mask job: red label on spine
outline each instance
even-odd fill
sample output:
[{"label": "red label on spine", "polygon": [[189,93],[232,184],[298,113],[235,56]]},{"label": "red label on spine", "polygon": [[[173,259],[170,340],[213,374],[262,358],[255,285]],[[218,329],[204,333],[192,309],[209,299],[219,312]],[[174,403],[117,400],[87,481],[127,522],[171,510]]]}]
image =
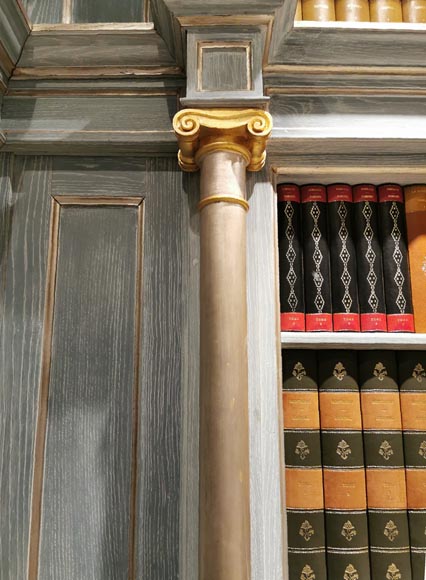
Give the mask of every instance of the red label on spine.
[{"label": "red label on spine", "polygon": [[299,313],[293,312],[291,313],[281,313],[280,317],[281,319],[281,331],[305,331],[305,317],[304,313]]},{"label": "red label on spine", "polygon": [[378,190],[379,194],[379,201],[382,202],[394,201],[403,203],[403,191],[401,186],[394,184],[389,185],[383,185],[379,186]]},{"label": "red label on spine", "polygon": [[333,329],[332,314],[321,314],[306,314],[306,331],[332,331]]},{"label": "red label on spine", "polygon": [[360,315],[361,323],[361,332],[387,332],[387,327],[386,314],[382,313],[366,313]]},{"label": "red label on spine", "polygon": [[348,202],[352,202],[352,190],[350,185],[344,184],[334,184],[327,187],[327,192],[328,202],[344,201]]},{"label": "red label on spine", "polygon": [[353,191],[353,201],[357,203],[366,201],[377,202],[377,194],[376,189],[374,185],[366,184],[362,184],[354,186]]},{"label": "red label on spine", "polygon": [[278,201],[280,202],[285,201],[289,201],[300,202],[300,191],[298,186],[293,184],[283,184],[278,186],[277,190],[278,196]]},{"label": "red label on spine", "polygon": [[387,324],[388,332],[414,332],[414,318],[413,314],[387,314]]},{"label": "red label on spine", "polygon": [[333,313],[333,331],[347,331],[360,332],[360,319],[359,314],[355,313]]},{"label": "red label on spine", "polygon": [[313,202],[326,202],[326,190],[325,186],[319,185],[306,185],[301,187],[301,199],[302,203]]}]

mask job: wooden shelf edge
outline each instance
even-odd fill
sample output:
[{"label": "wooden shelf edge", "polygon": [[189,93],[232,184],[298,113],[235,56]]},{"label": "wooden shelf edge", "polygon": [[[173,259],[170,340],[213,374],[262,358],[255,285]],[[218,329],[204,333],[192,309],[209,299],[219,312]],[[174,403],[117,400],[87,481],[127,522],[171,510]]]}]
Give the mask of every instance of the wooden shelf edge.
[{"label": "wooden shelf edge", "polygon": [[308,348],[323,349],[364,349],[366,350],[375,349],[422,350],[426,349],[426,334],[422,333],[367,333],[341,332],[281,332],[281,347],[284,349]]}]

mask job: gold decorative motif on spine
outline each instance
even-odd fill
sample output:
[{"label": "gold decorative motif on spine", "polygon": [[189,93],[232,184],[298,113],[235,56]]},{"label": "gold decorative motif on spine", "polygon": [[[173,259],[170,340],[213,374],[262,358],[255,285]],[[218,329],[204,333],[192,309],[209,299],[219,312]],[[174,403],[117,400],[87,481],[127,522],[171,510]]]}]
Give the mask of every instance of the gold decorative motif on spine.
[{"label": "gold decorative motif on spine", "polygon": [[300,580],[315,580],[316,578],[314,571],[307,563],[302,570],[300,577]]},{"label": "gold decorative motif on spine", "polygon": [[308,445],[302,440],[297,443],[295,450],[296,455],[300,455],[299,456],[302,461],[306,459],[306,457],[310,454],[310,450]]},{"label": "gold decorative motif on spine", "polygon": [[349,542],[357,535],[357,532],[355,527],[350,520],[349,520],[344,523],[344,524],[341,531],[341,535]]},{"label": "gold decorative motif on spine", "polygon": [[422,441],[420,444],[418,452],[419,455],[425,459],[426,459],[426,441]]},{"label": "gold decorative motif on spine", "polygon": [[378,378],[378,380],[383,381],[385,377],[388,374],[385,365],[382,365],[384,364],[380,362],[376,364],[373,372],[374,376]]},{"label": "gold decorative motif on spine", "polygon": [[266,157],[266,142],[272,129],[272,119],[268,112],[258,109],[185,109],[174,115],[173,126],[179,145],[178,161],[180,166],[183,170],[192,172],[198,170],[203,157],[207,154],[214,151],[233,151],[245,157],[248,171],[258,171],[264,166]]},{"label": "gold decorative motif on spine", "polygon": [[315,533],[314,529],[308,520],[305,520],[301,525],[300,529],[299,530],[299,535],[302,536],[305,541],[308,542],[314,534]]},{"label": "gold decorative motif on spine", "polygon": [[344,366],[341,362],[338,362],[335,366],[333,371],[333,375],[340,381],[347,375],[347,372]]},{"label": "gold decorative motif on spine", "polygon": [[419,362],[414,368],[412,374],[413,377],[420,383],[426,376],[426,372],[422,365]]},{"label": "gold decorative motif on spine", "polygon": [[384,529],[384,535],[392,542],[396,539],[399,534],[399,531],[395,523],[391,520],[389,521],[388,521]]},{"label": "gold decorative motif on spine", "polygon": [[344,460],[348,459],[349,455],[351,454],[351,450],[350,446],[345,440],[341,440],[338,444],[337,446],[336,453]]},{"label": "gold decorative motif on spine", "polygon": [[400,571],[394,563],[393,563],[388,567],[386,575],[386,580],[402,580],[402,577]]},{"label": "gold decorative motif on spine", "polygon": [[294,367],[292,373],[292,374],[297,380],[301,381],[304,375],[305,377],[306,375],[306,371],[302,363],[298,362],[294,365]]},{"label": "gold decorative motif on spine", "polygon": [[388,441],[384,440],[381,444],[378,452],[387,462],[390,458],[394,453],[392,447]]},{"label": "gold decorative motif on spine", "polygon": [[351,564],[350,564],[346,567],[344,575],[344,580],[359,580],[359,576],[357,571],[355,567]]}]

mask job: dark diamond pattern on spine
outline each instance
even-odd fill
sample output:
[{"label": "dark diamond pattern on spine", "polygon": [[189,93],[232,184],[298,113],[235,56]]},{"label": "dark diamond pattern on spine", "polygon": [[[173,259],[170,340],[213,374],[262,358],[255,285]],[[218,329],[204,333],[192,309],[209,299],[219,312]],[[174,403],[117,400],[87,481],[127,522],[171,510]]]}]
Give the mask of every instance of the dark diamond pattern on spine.
[{"label": "dark diamond pattern on spine", "polygon": [[375,265],[377,256],[373,248],[372,243],[374,236],[374,232],[371,224],[371,220],[373,212],[370,204],[367,200],[363,205],[362,213],[365,220],[365,227],[363,233],[365,239],[367,243],[367,248],[365,254],[369,269],[366,279],[369,285],[370,291],[368,300],[368,304],[370,305],[372,312],[377,313],[379,304],[379,299],[376,292],[376,287],[378,279],[375,270]]},{"label": "dark diamond pattern on spine", "polygon": [[343,267],[341,278],[342,283],[344,288],[344,292],[342,300],[342,304],[346,313],[350,313],[352,304],[352,298],[350,292],[350,285],[352,278],[349,271],[348,266],[350,258],[350,254],[347,247],[348,235],[348,230],[346,226],[346,221],[348,214],[345,203],[340,201],[337,212],[340,219],[339,235],[342,247],[339,254]]},{"label": "dark diamond pattern on spine", "polygon": [[294,246],[295,231],[293,225],[294,213],[293,204],[287,201],[285,205],[284,213],[287,219],[285,233],[288,243],[288,247],[286,252],[286,256],[288,263],[288,272],[286,278],[289,285],[289,292],[287,300],[291,312],[296,312],[298,304],[297,295],[295,289],[295,285],[297,281],[297,275],[294,267],[296,258],[296,252]]},{"label": "dark diamond pattern on spine", "polygon": [[403,291],[403,289],[405,278],[401,268],[403,257],[400,246],[401,236],[401,232],[398,226],[398,218],[400,213],[396,203],[393,201],[389,213],[392,219],[392,226],[391,235],[394,245],[393,258],[396,265],[396,271],[394,276],[394,280],[397,287],[397,296],[395,302],[401,314],[405,313],[406,305],[406,300]]},{"label": "dark diamond pattern on spine", "polygon": [[314,303],[317,309],[318,313],[322,313],[325,303],[322,293],[322,289],[324,280],[321,270],[321,264],[323,260],[323,255],[320,249],[320,245],[319,245],[322,235],[318,223],[321,213],[317,203],[313,202],[310,212],[313,220],[314,226],[311,233],[311,236],[314,242],[314,246],[313,259],[315,267],[315,270],[313,278],[316,289],[316,296],[314,300]]}]

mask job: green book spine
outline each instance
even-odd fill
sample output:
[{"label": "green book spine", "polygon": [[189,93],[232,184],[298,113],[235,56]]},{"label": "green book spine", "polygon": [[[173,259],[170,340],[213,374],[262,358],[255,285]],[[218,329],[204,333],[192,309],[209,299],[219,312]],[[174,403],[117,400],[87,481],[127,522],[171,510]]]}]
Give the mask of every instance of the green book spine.
[{"label": "green book spine", "polygon": [[406,472],[407,496],[412,572],[413,580],[424,580],[426,569],[425,561],[426,557],[426,351],[399,351],[398,356],[398,364],[404,447]]},{"label": "green book spine", "polygon": [[412,580],[410,556],[405,473],[400,400],[399,396],[396,354],[390,351],[365,351],[359,353],[359,378],[361,390],[361,405],[364,436],[364,448],[366,468],[368,517],[369,529],[371,573],[373,580]]},{"label": "green book spine", "polygon": [[366,580],[370,580],[370,571],[365,472],[358,376],[357,355],[355,351],[332,350],[320,352],[318,367],[322,453],[324,480],[326,545],[328,578],[333,579],[356,578]]},{"label": "green book spine", "polygon": [[283,351],[283,394],[286,501],[288,536],[289,580],[327,580],[325,548],[324,513],[323,483],[319,421],[319,411],[317,377],[317,362],[315,352],[307,350]]}]

